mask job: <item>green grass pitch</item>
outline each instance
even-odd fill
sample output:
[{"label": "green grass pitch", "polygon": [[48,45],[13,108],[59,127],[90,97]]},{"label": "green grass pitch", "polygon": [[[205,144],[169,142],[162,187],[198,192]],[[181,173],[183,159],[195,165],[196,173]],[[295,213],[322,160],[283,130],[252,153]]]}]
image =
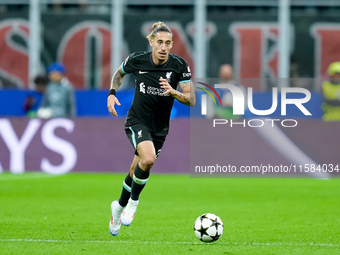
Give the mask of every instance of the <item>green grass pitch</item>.
[{"label": "green grass pitch", "polygon": [[[133,224],[128,227],[122,226],[121,231],[117,237],[111,236],[108,229],[111,202],[119,197],[125,174],[93,174],[73,173],[65,175],[55,176],[39,173],[27,173],[20,175],[1,173],[0,181],[0,254],[309,254],[340,254],[340,179],[323,180],[309,179],[294,179],[216,178],[192,178],[188,175],[168,175],[152,174],[141,196],[140,203]],[[209,244],[199,241],[194,234],[193,225],[197,217],[206,212],[216,213],[224,223],[224,233],[218,241]]]}]

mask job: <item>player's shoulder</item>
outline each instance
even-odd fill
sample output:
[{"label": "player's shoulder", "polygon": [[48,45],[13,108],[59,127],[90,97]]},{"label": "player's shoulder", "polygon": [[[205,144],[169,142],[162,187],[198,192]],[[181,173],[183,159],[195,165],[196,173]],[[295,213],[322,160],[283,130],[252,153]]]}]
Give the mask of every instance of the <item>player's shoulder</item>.
[{"label": "player's shoulder", "polygon": [[127,62],[133,65],[144,64],[149,61],[151,52],[145,51],[137,51],[135,52],[130,54],[124,62],[124,64],[125,66]]},{"label": "player's shoulder", "polygon": [[135,59],[135,60],[147,58],[151,53],[152,52],[146,51],[137,51],[135,52],[131,54],[130,54],[129,58],[131,59]]},{"label": "player's shoulder", "polygon": [[170,53],[169,56],[172,59],[172,63],[176,65],[177,65],[182,68],[188,65],[185,59],[184,58],[179,56],[175,54]]}]

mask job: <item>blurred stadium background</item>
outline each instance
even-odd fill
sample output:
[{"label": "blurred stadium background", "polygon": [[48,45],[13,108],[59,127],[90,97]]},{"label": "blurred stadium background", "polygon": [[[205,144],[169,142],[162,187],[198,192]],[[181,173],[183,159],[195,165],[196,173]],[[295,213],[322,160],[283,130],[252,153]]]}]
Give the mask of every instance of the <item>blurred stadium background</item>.
[{"label": "blurred stadium background", "polygon": [[[174,47],[172,52],[185,58],[191,67],[194,78],[217,78],[220,65],[228,63],[234,66],[234,79],[261,78],[266,80],[258,84],[256,94],[260,96],[273,85],[266,81],[280,78],[292,78],[297,79],[289,86],[300,86],[312,91],[312,106],[314,113],[310,120],[303,120],[298,133],[288,134],[299,146],[304,151],[318,163],[338,163],[339,138],[331,135],[339,127],[336,123],[326,124],[321,121],[321,80],[327,77],[328,64],[340,60],[340,1],[334,0],[182,0],[161,1],[151,0],[72,0],[0,0],[0,172],[9,170],[15,173],[21,173],[28,170],[41,170],[51,173],[63,173],[71,171],[96,171],[121,172],[128,168],[124,163],[129,161],[133,151],[123,131],[124,118],[133,97],[133,82],[130,78],[126,79],[118,95],[122,104],[118,109],[120,118],[113,120],[107,112],[106,99],[112,73],[130,53],[140,50],[150,50],[146,38],[152,23],[160,20],[168,24],[174,34]],[[33,77],[45,73],[46,67],[56,61],[63,63],[66,68],[66,75],[76,89],[77,117],[73,119],[58,119],[44,120],[27,118],[23,106],[24,99],[34,90]],[[169,152],[162,155],[157,163],[160,172],[189,172],[189,109],[175,102],[171,131],[164,150]],[[243,153],[259,152],[263,155],[272,150],[265,140],[249,138],[246,143],[254,144]],[[263,151],[256,150],[258,143],[263,143]],[[113,151],[112,156],[104,155],[107,151]],[[178,144],[183,144],[183,150],[178,150]],[[232,137],[245,136],[242,132]],[[255,156],[249,156],[249,165]],[[259,136],[248,132],[249,137]]]}]

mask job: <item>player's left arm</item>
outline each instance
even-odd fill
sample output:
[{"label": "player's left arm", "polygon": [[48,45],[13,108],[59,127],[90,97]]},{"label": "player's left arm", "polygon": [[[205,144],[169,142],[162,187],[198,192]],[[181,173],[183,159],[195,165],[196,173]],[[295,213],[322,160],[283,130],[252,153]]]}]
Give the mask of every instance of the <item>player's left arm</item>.
[{"label": "player's left arm", "polygon": [[165,92],[162,94],[169,94],[180,102],[191,107],[195,105],[196,100],[195,95],[195,89],[193,84],[192,81],[185,82],[179,83],[182,92],[179,91],[172,88],[172,86],[162,77],[159,79],[161,88],[165,89]]}]

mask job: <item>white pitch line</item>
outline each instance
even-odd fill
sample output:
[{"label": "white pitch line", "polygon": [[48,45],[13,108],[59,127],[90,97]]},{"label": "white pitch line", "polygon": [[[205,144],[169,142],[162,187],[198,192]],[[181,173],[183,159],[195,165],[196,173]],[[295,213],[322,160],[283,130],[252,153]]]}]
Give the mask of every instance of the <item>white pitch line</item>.
[{"label": "white pitch line", "polygon": [[[143,241],[133,240],[129,241],[119,240],[114,241],[114,240],[110,241],[104,240],[52,240],[46,239],[48,240],[38,239],[0,239],[0,242],[36,242],[59,243],[110,243],[133,244],[137,243],[142,244],[171,244],[169,245],[178,244],[189,245],[206,244],[210,243],[196,242],[176,242],[166,241],[162,242],[152,241]],[[323,246],[336,247],[340,247],[340,244],[312,243],[314,242],[308,243],[258,243],[254,242],[250,243],[245,242],[241,243],[233,242],[235,243],[229,242],[217,242],[213,244],[220,245],[228,245],[251,246]]]},{"label": "white pitch line", "polygon": [[3,174],[0,174],[0,181],[21,180],[37,179],[44,178],[48,178],[60,176],[61,175],[55,175],[43,173],[38,173],[32,172],[32,173],[14,174],[9,174],[4,176]]}]

